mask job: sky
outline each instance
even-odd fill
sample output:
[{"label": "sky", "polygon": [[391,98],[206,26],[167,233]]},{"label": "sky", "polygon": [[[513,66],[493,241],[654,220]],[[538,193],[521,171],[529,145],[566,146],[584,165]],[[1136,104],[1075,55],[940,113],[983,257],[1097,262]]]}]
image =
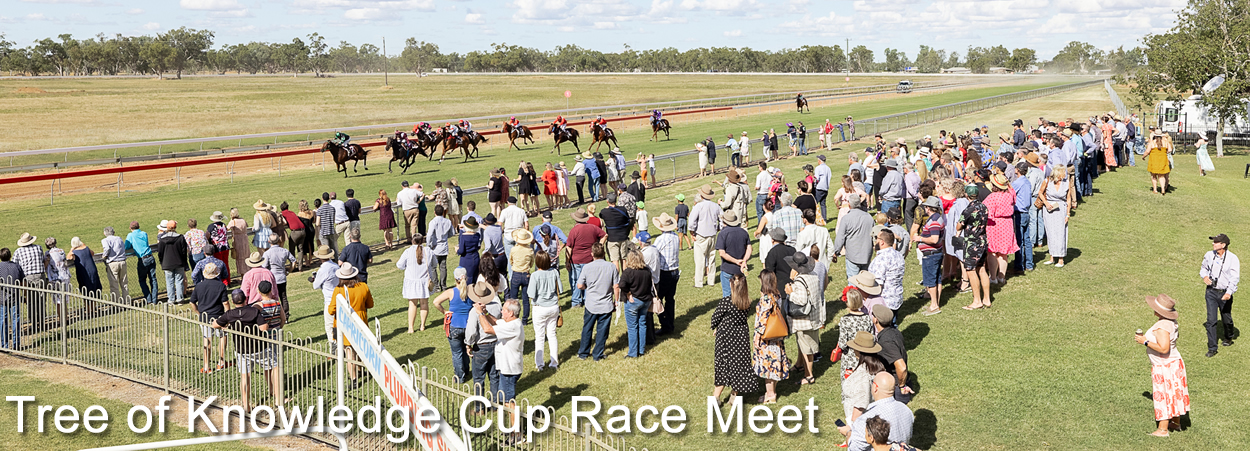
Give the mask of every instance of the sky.
[{"label": "sky", "polygon": [[977,1],[900,0],[303,0],[3,0],[5,7],[0,9],[0,33],[23,47],[38,39],[69,33],[80,40],[101,33],[131,35],[153,34],[183,26],[215,31],[215,45],[256,41],[285,42],[317,32],[332,46],[344,40],[356,45],[386,41],[388,54],[398,54],[407,38],[436,43],[444,53],[489,49],[494,42],[548,50],[570,44],[607,52],[675,47],[680,50],[701,47],[749,47],[761,51],[814,45],[866,45],[881,59],[884,48],[895,48],[913,58],[921,44],[962,54],[971,46],[1037,49],[1039,59],[1048,60],[1069,41],[1084,41],[1104,50],[1138,46],[1143,35],[1169,30],[1186,0],[1008,0]]}]

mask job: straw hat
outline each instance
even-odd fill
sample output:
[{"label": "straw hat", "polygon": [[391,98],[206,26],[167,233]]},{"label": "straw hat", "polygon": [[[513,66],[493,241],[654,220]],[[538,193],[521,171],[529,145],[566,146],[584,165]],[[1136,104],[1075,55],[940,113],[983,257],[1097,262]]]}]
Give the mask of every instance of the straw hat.
[{"label": "straw hat", "polygon": [[335,253],[333,249],[326,245],[322,245],[312,254],[316,258],[325,260],[334,259]]},{"label": "straw hat", "polygon": [[1006,176],[1001,173],[996,173],[991,176],[990,180],[993,185],[1001,190],[1006,190],[1009,185],[1009,183]]},{"label": "straw hat", "polygon": [[740,175],[737,170],[730,170],[727,175],[728,181],[731,183],[737,183],[741,180]]},{"label": "straw hat", "polygon": [[709,200],[715,200],[715,193],[712,189],[710,185],[704,184],[699,189],[699,193],[702,198]]},{"label": "straw hat", "polygon": [[860,271],[857,275],[849,279],[850,284],[860,290],[872,296],[876,296],[882,294],[882,286],[878,284],[873,274],[868,271]]},{"label": "straw hat", "polygon": [[336,277],[341,280],[354,278],[359,274],[359,270],[349,263],[343,263],[335,273]]},{"label": "straw hat", "polygon": [[495,288],[493,285],[485,281],[479,281],[468,287],[468,295],[472,301],[482,303],[488,303],[496,300],[497,296]]},{"label": "straw hat", "polygon": [[859,331],[855,334],[854,338],[847,343],[849,347],[863,353],[875,354],[879,352],[883,349],[876,341],[875,337],[870,333],[866,331]]},{"label": "straw hat", "polygon": [[1004,142],[1011,142],[1011,136],[1008,134],[1004,132],[998,134],[999,139],[1003,141]]},{"label": "straw hat", "polygon": [[220,211],[214,211],[210,217],[210,221],[215,222],[220,222],[224,221],[224,214]]},{"label": "straw hat", "polygon": [[589,220],[589,215],[584,208],[580,208],[570,214],[573,220],[578,223],[585,223]]},{"label": "straw hat", "polygon": [[737,226],[741,223],[741,219],[740,219],[735,211],[733,209],[722,212],[720,216],[721,221],[727,225],[732,227]]},{"label": "straw hat", "polygon": [[657,228],[663,232],[668,232],[676,230],[678,227],[676,219],[671,216],[667,213],[663,213],[657,217],[652,218],[652,222]]},{"label": "straw hat", "polygon": [[259,200],[252,206],[256,210],[267,210],[269,206],[263,200]]},{"label": "straw hat", "polygon": [[1025,160],[1032,166],[1037,167],[1040,163],[1040,158],[1038,154],[1034,152],[1030,152],[1025,156]]},{"label": "straw hat", "polygon": [[262,266],[264,263],[264,259],[259,252],[252,252],[247,260],[245,261],[248,266],[254,268]]},{"label": "straw hat", "polygon": [[1157,313],[1164,318],[1176,320],[1178,316],[1178,313],[1175,309],[1175,300],[1166,294],[1160,294],[1157,296],[1146,296],[1146,304],[1153,309]]},{"label": "straw hat", "polygon": [[17,245],[21,247],[27,246],[32,244],[36,241],[37,237],[28,233],[23,233],[19,238]]},{"label": "straw hat", "polygon": [[589,150],[582,153],[581,156],[584,159],[589,160],[594,158],[592,153]]},{"label": "straw hat", "polygon": [[205,279],[216,279],[220,275],[220,271],[216,263],[209,263],[205,265],[203,271],[203,275]]},{"label": "straw hat", "polygon": [[512,237],[516,244],[521,245],[531,245],[533,242],[533,237],[532,233],[524,229],[517,229],[512,232]]}]

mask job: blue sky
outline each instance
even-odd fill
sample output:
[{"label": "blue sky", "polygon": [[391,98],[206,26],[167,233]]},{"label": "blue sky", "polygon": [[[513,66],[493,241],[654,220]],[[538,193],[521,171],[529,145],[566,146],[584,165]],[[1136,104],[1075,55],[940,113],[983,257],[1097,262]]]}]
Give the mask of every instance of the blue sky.
[{"label": "blue sky", "polygon": [[696,47],[726,46],[773,50],[823,44],[867,45],[879,58],[886,47],[901,49],[913,58],[920,44],[962,53],[970,46],[1030,47],[1038,50],[1039,58],[1048,59],[1071,39],[1089,42],[1102,49],[1137,46],[1144,34],[1164,31],[1174,25],[1176,11],[1185,5],[1186,0],[1005,0],[983,1],[899,0],[397,0],[176,0],[152,1],[83,0],[6,0],[0,12],[0,32],[23,47],[37,39],[70,32],[80,40],[100,33],[133,35],[150,34],[182,26],[215,30],[217,45],[254,41],[286,41],[318,32],[334,45],[343,39],[357,45],[367,42],[379,45],[385,36],[388,52],[396,55],[407,37],[437,43],[443,52],[465,52],[504,42],[547,50],[559,45],[573,44],[604,51],[674,47],[683,50]]}]

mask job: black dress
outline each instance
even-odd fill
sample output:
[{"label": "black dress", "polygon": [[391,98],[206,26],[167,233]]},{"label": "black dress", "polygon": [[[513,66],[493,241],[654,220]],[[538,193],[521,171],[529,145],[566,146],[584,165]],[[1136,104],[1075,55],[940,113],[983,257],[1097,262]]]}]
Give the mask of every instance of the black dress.
[{"label": "black dress", "polygon": [[540,185],[537,180],[537,174],[533,172],[526,172],[526,177],[528,184],[529,189],[530,187],[529,195],[541,195]]},{"label": "black dress", "polygon": [[753,371],[750,341],[750,329],[747,322],[749,310],[738,310],[727,296],[720,299],[712,317],[712,327],[715,331],[714,382],[716,386],[729,386],[739,394],[758,392],[760,388],[759,379]]},{"label": "black dress", "polygon": [[519,193],[522,194],[528,195],[532,194],[533,188],[533,180],[529,173],[522,172],[519,178],[518,185]]},{"label": "black dress", "polygon": [[493,177],[491,179],[493,183],[488,193],[488,200],[490,203],[494,203],[502,201],[503,184],[507,183],[505,179],[501,177]]}]

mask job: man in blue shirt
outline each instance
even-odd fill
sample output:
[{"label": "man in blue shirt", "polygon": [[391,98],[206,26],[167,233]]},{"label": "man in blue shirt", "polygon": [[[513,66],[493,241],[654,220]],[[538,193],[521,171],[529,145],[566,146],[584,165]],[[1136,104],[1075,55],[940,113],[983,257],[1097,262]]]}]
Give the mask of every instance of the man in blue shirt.
[{"label": "man in blue shirt", "polygon": [[1032,166],[1028,160],[1021,159],[1008,171],[1015,171],[1017,175],[1011,185],[1016,193],[1013,220],[1015,231],[1015,238],[1019,249],[1016,254],[1013,264],[1015,271],[1022,273],[1026,270],[1034,270],[1032,243],[1026,243],[1026,237],[1030,236],[1032,223],[1029,211],[1032,204],[1032,184],[1025,175]]},{"label": "man in blue shirt", "polygon": [[824,154],[816,156],[819,162],[814,171],[815,182],[814,193],[816,199],[820,206],[820,215],[824,220],[828,220],[826,205],[826,201],[832,176],[832,171],[826,163],[826,158]]},{"label": "man in blue shirt", "polygon": [[141,290],[145,299],[148,304],[156,304],[159,290],[156,273],[156,263],[148,241],[148,234],[140,229],[139,222],[135,221],[130,224],[130,231],[125,240],[126,254],[136,256],[138,261],[137,272]]},{"label": "man in blue shirt", "polygon": [[592,202],[599,200],[599,187],[601,183],[601,175],[592,154],[588,150],[582,154],[582,155],[588,180],[589,195]]}]

